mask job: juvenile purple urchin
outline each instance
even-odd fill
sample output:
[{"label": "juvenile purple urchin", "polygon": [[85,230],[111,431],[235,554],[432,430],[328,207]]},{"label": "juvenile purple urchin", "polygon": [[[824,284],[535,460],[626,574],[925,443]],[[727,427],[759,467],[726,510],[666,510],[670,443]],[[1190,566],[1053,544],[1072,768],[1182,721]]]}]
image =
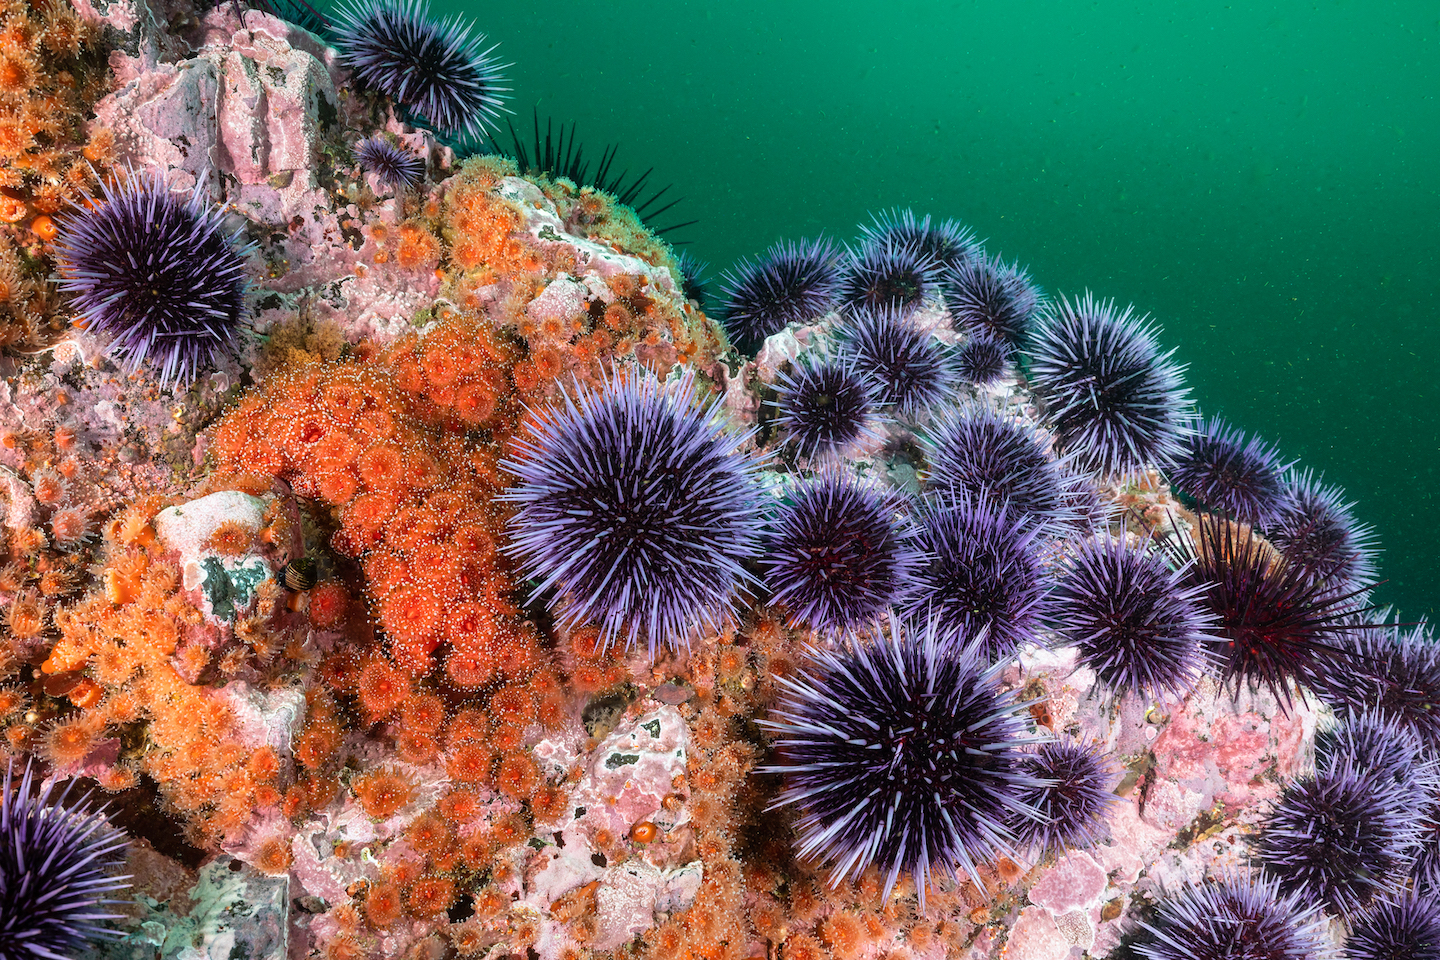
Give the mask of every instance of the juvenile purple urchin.
[{"label": "juvenile purple urchin", "polygon": [[1322,904],[1330,912],[1351,918],[1377,899],[1396,893],[1405,883],[1418,852],[1420,811],[1409,799],[1406,788],[1390,779],[1366,775],[1344,761],[1329,770],[1289,784],[1263,823],[1254,847],[1256,861],[1276,880],[1282,893],[1301,896],[1306,902]]},{"label": "juvenile purple urchin", "polygon": [[1346,960],[1440,960],[1440,901],[1411,892],[1393,900],[1381,901],[1352,921],[1345,951]]},{"label": "juvenile purple urchin", "polygon": [[1038,543],[1039,524],[999,501],[942,493],[928,497],[919,512],[919,548],[924,558],[914,571],[912,588],[902,604],[904,615],[917,622],[930,622],[939,636],[957,645],[977,645],[989,661],[1007,658],[1022,644],[1042,641],[1042,630],[1049,625],[1047,596],[1051,583]]},{"label": "juvenile purple urchin", "polygon": [[913,528],[902,512],[904,505],[899,496],[851,478],[835,468],[800,482],[775,512],[765,544],[763,564],[772,602],[787,606],[794,620],[823,633],[836,634],[857,630],[878,620],[908,589],[918,557],[914,547]]},{"label": "juvenile purple urchin", "polygon": [[430,17],[428,0],[349,0],[334,12],[335,42],[343,62],[363,84],[390,98],[445,135],[477,137],[488,130],[503,108],[502,66],[491,56],[494,46],[482,50],[486,36],[473,33],[460,15],[442,21]]},{"label": "juvenile purple urchin", "polygon": [[115,869],[123,863],[124,835],[108,825],[99,811],[91,808],[86,794],[69,801],[73,780],[55,797],[52,785],[35,790],[29,763],[18,785],[13,782],[13,760],[7,765],[0,816],[0,960],[31,958],[68,960],[99,940],[121,935],[100,925],[119,916],[103,908],[118,902],[108,896],[128,887],[127,876],[116,876]]},{"label": "juvenile purple urchin", "polygon": [[849,313],[838,330],[842,353],[876,386],[876,399],[880,403],[892,406],[901,417],[912,418],[948,400],[955,390],[957,379],[951,354],[947,347],[927,331],[920,329],[909,317],[891,308],[863,308]]},{"label": "juvenile purple urchin", "polygon": [[918,218],[911,209],[893,209],[872,215],[872,224],[860,226],[865,243],[878,244],[895,244],[912,246],[935,261],[942,271],[951,271],[983,253],[972,229],[952,219],[936,222],[927,214]]},{"label": "juvenile purple urchin", "polygon": [[425,173],[425,162],[423,158],[379,135],[364,140],[356,147],[355,154],[356,160],[364,171],[375,175],[381,184],[392,189],[415,186],[423,180]]},{"label": "juvenile purple urchin", "polygon": [[918,242],[905,242],[881,237],[864,241],[858,250],[851,253],[843,268],[839,290],[839,303],[848,311],[887,309],[908,313],[935,297],[939,289],[940,267],[933,255],[925,251]]},{"label": "juvenile purple urchin", "polygon": [[1083,468],[1110,478],[1134,476],[1152,464],[1169,464],[1182,449],[1182,441],[1191,429],[1192,416],[1182,376],[1185,367],[1170,361],[1174,350],[1162,353],[1157,345],[1156,328],[1143,317],[1135,317],[1131,306],[1117,311],[1113,301],[1097,301],[1088,291],[1081,300],[1060,299],[1044,309],[1029,348],[1031,381],[1055,427],[1059,448],[1075,455]]},{"label": "juvenile purple urchin", "polygon": [[743,260],[722,276],[720,319],[726,332],[738,350],[747,354],[755,352],[769,336],[779,332],[792,323],[801,323],[821,317],[837,306],[841,271],[841,255],[831,240],[823,237],[815,240],[785,241],[771,247],[755,261]]},{"label": "juvenile purple urchin", "polygon": [[774,737],[775,761],[757,772],[783,774],[786,783],[774,806],[797,808],[798,854],[830,862],[832,886],[874,865],[885,879],[886,898],[902,870],[911,873],[922,905],[933,864],[967,877],[983,888],[977,865],[1013,851],[1013,818],[1040,816],[1019,794],[1037,784],[1019,763],[1019,748],[1030,741],[1022,707],[996,685],[999,667],[988,667],[975,648],[959,649],[931,630],[890,619],[888,632],[871,643],[856,642],[840,649],[811,649],[810,662],[793,677],[776,678],[783,691],[770,719],[759,721]]},{"label": "juvenile purple urchin", "polygon": [[686,299],[694,301],[703,309],[707,306],[710,290],[708,272],[710,266],[708,262],[701,261],[687,251],[675,252],[674,261],[679,271],[680,287]]},{"label": "juvenile purple urchin", "polygon": [[518,558],[524,576],[538,581],[530,600],[553,589],[559,595],[558,618],[565,627],[598,624],[605,644],[622,637],[629,646],[643,637],[652,653],[662,644],[681,646],[700,628],[714,629],[729,619],[736,592],[753,581],[743,565],[755,557],[763,522],[756,481],[757,461],[741,451],[746,436],[726,433],[717,412],[720,400],[697,404],[693,377],[666,387],[645,371],[625,370],[614,373],[599,392],[577,383],[574,396],[530,419],[532,436],[514,440],[513,457],[501,464],[520,481],[500,498],[518,506],[506,552]]},{"label": "juvenile purple urchin", "polygon": [[1080,662],[1094,670],[1100,683],[1111,690],[1155,698],[1163,693],[1182,695],[1191,689],[1207,663],[1205,648],[1214,619],[1202,604],[1203,585],[1186,582],[1185,572],[1175,570],[1148,540],[1133,549],[1116,537],[1102,536],[1081,541],[1069,557],[1051,599],[1055,629],[1063,642],[1078,647]]},{"label": "juvenile purple urchin", "polygon": [[1279,517],[1285,504],[1286,489],[1282,477],[1289,465],[1280,463],[1278,451],[1257,437],[1247,439],[1244,433],[1218,418],[1209,418],[1183,442],[1182,449],[1165,471],[1172,484],[1210,509],[1243,522],[1267,528]]},{"label": "juvenile purple urchin", "polygon": [[989,386],[997,382],[1004,376],[1010,360],[1010,350],[1004,344],[987,336],[976,334],[966,340],[957,353],[956,372],[961,380],[979,387]]},{"label": "juvenile purple urchin", "polygon": [[780,371],[775,382],[777,415],[776,422],[785,428],[790,442],[803,457],[828,459],[843,456],[866,440],[875,437],[876,414],[873,383],[855,370],[853,363],[843,360],[816,362],[802,360],[796,362],[789,372]]},{"label": "juvenile purple urchin", "polygon": [[1036,781],[1020,791],[1021,799],[1041,813],[1043,820],[1017,816],[1013,825],[1019,844],[1038,858],[1068,849],[1080,849],[1094,846],[1106,835],[1106,816],[1118,800],[1112,789],[1118,779],[1115,768],[1102,751],[1069,740],[1046,742],[1021,756],[1021,765]]},{"label": "juvenile purple urchin", "polygon": [[1440,755],[1440,644],[1436,643],[1427,624],[1402,625],[1382,623],[1373,616],[1351,631],[1348,668],[1335,676],[1334,681],[1322,687],[1321,692],[1341,718],[1356,716],[1372,710],[1414,732],[1431,752]]},{"label": "juvenile purple urchin", "polygon": [[988,337],[1004,346],[1012,355],[1030,334],[1040,308],[1040,291],[1018,263],[1007,265],[998,254],[992,258],[979,258],[968,261],[947,274],[941,282],[947,307],[957,328]]},{"label": "juvenile purple urchin", "polygon": [[1301,895],[1282,893],[1274,878],[1239,876],[1187,886],[1160,900],[1152,919],[1141,924],[1142,929],[1132,949],[1143,960],[1326,960],[1335,954],[1329,942],[1326,920],[1319,904],[1307,901]]},{"label": "juvenile purple urchin", "polygon": [[1267,528],[1267,538],[1280,549],[1290,563],[1301,568],[1314,577],[1357,585],[1369,584],[1375,580],[1377,543],[1374,527],[1356,521],[1353,511],[1355,503],[1346,501],[1344,491],[1337,486],[1323,484],[1323,480],[1307,469],[1297,477],[1293,473],[1286,479],[1286,491],[1278,515]]},{"label": "juvenile purple urchin", "polygon": [[1015,513],[1030,516],[1058,529],[1076,526],[1089,514],[1092,495],[1084,480],[1067,469],[1067,462],[1050,458],[1038,433],[1027,420],[1003,414],[985,403],[967,402],[938,416],[921,438],[929,466],[924,486],[927,492],[944,492],[982,499],[997,505],[1006,502]]},{"label": "juvenile purple urchin", "polygon": [[185,384],[239,346],[247,313],[247,274],[245,258],[253,247],[236,242],[242,230],[226,231],[224,210],[205,199],[206,181],[202,177],[188,196],[173,193],[159,174],[129,172],[116,184],[101,183],[100,203],[63,218],[58,246],[62,290],[68,293],[90,332],[111,338],[107,352],[132,372],[145,363],[157,368],[161,383]]},{"label": "juvenile purple urchin", "polygon": [[1200,513],[1195,533],[1167,541],[1166,550],[1176,568],[1183,570],[1183,583],[1193,590],[1216,620],[1205,644],[1224,681],[1238,691],[1242,683],[1253,690],[1264,686],[1287,708],[1294,684],[1305,686],[1328,697],[1335,684],[1345,685],[1361,664],[1350,648],[1357,633],[1370,632],[1359,621],[1368,610],[1357,601],[1354,594],[1311,579],[1249,530],[1222,518]]}]

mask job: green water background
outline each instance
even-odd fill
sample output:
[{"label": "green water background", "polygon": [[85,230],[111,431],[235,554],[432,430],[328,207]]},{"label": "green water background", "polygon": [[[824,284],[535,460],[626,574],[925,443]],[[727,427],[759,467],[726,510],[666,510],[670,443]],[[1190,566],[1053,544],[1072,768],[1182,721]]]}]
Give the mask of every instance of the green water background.
[{"label": "green water background", "polygon": [[1203,412],[1222,414],[1344,486],[1382,538],[1380,600],[1398,605],[1405,620],[1435,616],[1439,503],[1434,492],[1440,461],[1440,329],[1440,6],[1363,0],[1253,4],[1040,0],[673,4],[566,0],[480,6],[437,0],[445,13],[465,11],[500,47],[514,88],[510,105],[528,128],[532,104],[557,119],[575,120],[592,150],[618,140],[621,163],[675,185],[686,200],[671,213],[700,223],[676,235],[717,271],[779,239],[827,233],[848,240],[869,212],[898,205],[967,221],[996,250],[1022,261],[1049,292],[1090,290],[1154,314],[1183,363]]}]

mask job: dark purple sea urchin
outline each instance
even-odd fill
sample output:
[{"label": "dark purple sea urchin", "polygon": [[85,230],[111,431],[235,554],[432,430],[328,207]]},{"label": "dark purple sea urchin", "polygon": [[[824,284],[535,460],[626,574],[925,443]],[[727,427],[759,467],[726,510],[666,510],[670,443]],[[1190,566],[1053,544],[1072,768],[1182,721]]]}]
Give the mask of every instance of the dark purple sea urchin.
[{"label": "dark purple sea urchin", "polygon": [[1352,631],[1347,669],[1337,674],[1336,681],[1322,688],[1322,693],[1343,719],[1372,711],[1395,721],[1418,736],[1430,752],[1440,754],[1440,648],[1426,623],[1407,626],[1381,623],[1372,618]]},{"label": "dark purple sea urchin", "polygon": [[1009,354],[1013,354],[1029,335],[1040,307],[1040,292],[1027,273],[1016,264],[1007,265],[997,254],[993,259],[981,258],[970,260],[948,274],[942,282],[947,307],[957,327],[976,335],[985,336],[1004,346]]},{"label": "dark purple sea urchin", "polygon": [[34,791],[31,766],[27,766],[18,786],[13,781],[13,760],[6,772],[0,812],[0,960],[40,959],[68,960],[97,940],[119,935],[100,924],[119,917],[103,908],[115,902],[107,897],[130,885],[113,871],[123,861],[124,835],[108,826],[98,811],[91,809],[84,795],[68,803],[71,784],[54,797],[50,786]]},{"label": "dark purple sea urchin", "polygon": [[1174,485],[1212,510],[1243,522],[1267,528],[1280,516],[1285,503],[1286,489],[1281,478],[1287,466],[1280,463],[1278,452],[1257,437],[1247,439],[1244,433],[1218,418],[1210,418],[1185,440],[1181,451],[1165,471]]},{"label": "dark purple sea urchin", "polygon": [[1095,671],[1099,681],[1113,691],[1152,697],[1165,693],[1180,695],[1192,688],[1206,662],[1202,648],[1213,620],[1200,601],[1203,586],[1190,584],[1147,542],[1133,548],[1118,539],[1104,535],[1078,543],[1051,598],[1056,629],[1063,641],[1077,646],[1081,662]]},{"label": "dark purple sea urchin", "polygon": [[843,354],[876,386],[876,399],[880,403],[892,406],[901,417],[911,418],[942,403],[952,395],[957,382],[953,361],[946,346],[928,332],[917,327],[908,317],[891,308],[865,309],[851,311],[838,331]]},{"label": "dark purple sea urchin", "polygon": [[786,430],[791,443],[803,457],[825,459],[843,456],[863,440],[874,435],[875,418],[873,384],[855,371],[852,363],[845,361],[812,362],[797,361],[793,369],[779,374],[775,384],[778,415],[776,419]]},{"label": "dark purple sea urchin", "polygon": [[425,162],[423,158],[377,134],[365,140],[356,147],[355,154],[356,160],[364,171],[375,175],[381,184],[392,189],[416,186],[425,176]]},{"label": "dark purple sea urchin", "polygon": [[975,239],[973,230],[953,219],[936,222],[928,214],[918,218],[911,209],[894,209],[872,215],[872,224],[859,227],[867,244],[895,244],[913,247],[934,261],[943,272],[952,271],[981,254],[980,245]]},{"label": "dark purple sea urchin", "polygon": [[1006,345],[985,335],[976,334],[969,337],[960,348],[957,355],[956,372],[961,380],[979,387],[989,386],[1003,377],[1010,359],[1011,351]]},{"label": "dark purple sea urchin", "polygon": [[1440,960],[1440,902],[1429,896],[1419,896],[1412,892],[1392,901],[1382,901],[1352,921],[1346,947],[1346,960]]},{"label": "dark purple sea urchin", "polygon": [[1286,490],[1278,515],[1267,529],[1267,536],[1282,552],[1290,563],[1303,569],[1311,576],[1358,586],[1370,584],[1375,578],[1377,543],[1374,527],[1357,522],[1353,512],[1354,502],[1347,502],[1341,487],[1323,484],[1323,479],[1307,469],[1297,476],[1292,473],[1286,480]]},{"label": "dark purple sea urchin", "polygon": [[1046,307],[1029,347],[1031,379],[1038,397],[1046,404],[1048,417],[1055,426],[1059,448],[1074,455],[1084,469],[1109,477],[1133,476],[1150,464],[1169,464],[1182,449],[1182,441],[1191,429],[1191,414],[1182,375],[1184,368],[1170,360],[1173,351],[1162,353],[1157,345],[1156,328],[1143,317],[1135,318],[1131,306],[1118,311],[1112,301],[1098,301],[1088,292],[1078,301],[1062,298]]},{"label": "dark purple sea urchin", "polygon": [[160,176],[129,171],[118,184],[101,183],[101,204],[64,218],[59,246],[61,285],[92,332],[112,338],[108,352],[132,372],[144,363],[156,368],[161,383],[187,383],[239,345],[247,312],[246,246],[237,243],[241,230],[229,231],[224,228],[225,211],[205,199],[206,181],[202,177],[188,196],[173,193]]},{"label": "dark purple sea urchin", "polygon": [[736,348],[747,354],[755,352],[766,338],[784,329],[787,325],[821,317],[836,306],[840,279],[840,255],[833,243],[824,237],[816,240],[788,241],[772,246],[755,262],[743,260],[723,276],[721,322]]},{"label": "dark purple sea urchin", "polygon": [[910,576],[917,560],[910,523],[902,518],[900,498],[875,486],[850,479],[838,470],[823,470],[818,476],[801,481],[775,514],[764,552],[765,577],[775,603],[784,603],[792,612],[794,619],[824,633],[842,634],[876,622],[910,585]]},{"label": "dark purple sea urchin", "polygon": [[454,136],[479,136],[489,128],[503,107],[501,66],[491,57],[494,47],[483,49],[484,34],[474,34],[460,16],[438,21],[430,16],[428,0],[350,0],[334,12],[335,40],[343,62],[361,82],[403,106],[442,133]]},{"label": "dark purple sea urchin", "polygon": [[1321,906],[1294,893],[1282,893],[1273,878],[1242,876],[1188,886],[1161,900],[1151,921],[1144,922],[1133,951],[1144,960],[1322,960],[1333,955]]},{"label": "dark purple sea urchin", "polygon": [[840,302],[846,310],[887,309],[908,313],[934,297],[939,289],[940,267],[933,254],[927,252],[918,241],[905,242],[884,236],[865,241],[850,257],[844,268],[839,291]]},{"label": "dark purple sea urchin", "polygon": [[1105,836],[1105,820],[1109,809],[1119,801],[1112,789],[1118,778],[1113,766],[1098,748],[1064,740],[1045,743],[1022,755],[1021,765],[1035,780],[1035,784],[1022,789],[1019,796],[1043,815],[1042,821],[1018,816],[1013,824],[1019,843],[1036,856],[1058,853],[1066,849],[1080,849],[1093,846]]},{"label": "dark purple sea urchin", "polygon": [[785,786],[776,805],[796,807],[799,855],[831,862],[831,884],[857,876],[873,863],[884,880],[887,898],[902,870],[911,873],[922,905],[933,865],[971,879],[984,889],[977,865],[1012,851],[1014,817],[1040,817],[1019,795],[1037,784],[1019,763],[1019,747],[1028,741],[1022,710],[996,686],[996,675],[974,648],[960,651],[929,629],[909,627],[891,618],[888,636],[836,650],[813,649],[810,664],[792,678],[777,678],[783,692],[770,720],[760,721],[774,736],[775,762],[760,771],[785,775]]},{"label": "dark purple sea urchin", "polygon": [[539,581],[530,599],[553,589],[560,595],[558,617],[564,625],[598,624],[604,641],[647,642],[652,652],[661,645],[683,646],[698,628],[715,628],[728,619],[736,592],[752,580],[742,565],[755,556],[763,523],[755,480],[756,461],[739,450],[746,437],[724,432],[715,403],[697,404],[691,377],[667,387],[645,371],[621,370],[598,392],[577,383],[575,394],[531,420],[533,435],[513,441],[512,458],[501,465],[520,480],[501,498],[518,506],[507,551],[518,558],[525,576]]}]

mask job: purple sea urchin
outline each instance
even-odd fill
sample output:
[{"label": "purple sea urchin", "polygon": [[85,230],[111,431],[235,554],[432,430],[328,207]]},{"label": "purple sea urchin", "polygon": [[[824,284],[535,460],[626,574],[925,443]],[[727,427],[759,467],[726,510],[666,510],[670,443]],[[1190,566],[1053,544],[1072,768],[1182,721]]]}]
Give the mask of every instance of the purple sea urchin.
[{"label": "purple sea urchin", "polygon": [[675,264],[680,274],[680,287],[686,299],[694,301],[704,310],[709,298],[709,279],[707,275],[709,263],[701,261],[683,249],[675,254]]},{"label": "purple sea urchin", "polygon": [[1182,441],[1190,430],[1191,415],[1182,376],[1184,367],[1170,361],[1173,351],[1162,353],[1157,346],[1156,329],[1145,317],[1135,317],[1131,306],[1118,311],[1112,301],[1097,301],[1088,291],[1081,300],[1059,299],[1042,312],[1040,324],[1030,343],[1031,377],[1036,393],[1045,402],[1060,448],[1075,455],[1083,468],[1108,477],[1133,476],[1151,464],[1168,464],[1182,449]]},{"label": "purple sea urchin", "polygon": [[1320,773],[1332,773],[1347,765],[1361,776],[1375,776],[1422,794],[1433,794],[1440,789],[1440,766],[1428,755],[1419,736],[1396,719],[1371,709],[1347,717],[1334,727],[1317,733],[1315,742],[1316,768]]},{"label": "purple sea urchin", "polygon": [[736,347],[744,353],[753,353],[767,337],[784,329],[787,325],[821,317],[836,306],[840,280],[840,255],[832,242],[824,237],[812,241],[782,242],[771,247],[756,261],[742,261],[723,276],[721,322]]},{"label": "purple sea urchin", "polygon": [[1192,687],[1206,663],[1203,649],[1213,618],[1200,602],[1203,586],[1187,582],[1148,542],[1135,549],[1116,538],[1103,536],[1082,541],[1069,558],[1052,598],[1056,630],[1064,642],[1077,646],[1081,662],[1095,671],[1099,681],[1111,690],[1151,697],[1164,693],[1180,695]]},{"label": "purple sea urchin", "polygon": [[928,499],[920,514],[918,546],[924,558],[913,574],[914,586],[903,605],[906,616],[918,622],[932,621],[935,631],[948,642],[966,645],[977,643],[989,660],[1006,658],[1022,644],[1038,641],[1047,622],[1046,596],[1050,584],[1038,546],[1039,524],[997,501],[941,493]]},{"label": "purple sea urchin", "polygon": [[1119,801],[1111,789],[1117,779],[1113,766],[1099,749],[1070,741],[1055,741],[1042,744],[1022,756],[1021,765],[1034,779],[1034,783],[1020,790],[1020,797],[1043,815],[1042,821],[1019,816],[1012,825],[1020,844],[1038,856],[1094,846],[1105,835],[1105,819],[1110,808]]},{"label": "purple sea urchin", "polygon": [[1392,901],[1382,901],[1353,920],[1346,946],[1346,960],[1440,960],[1440,902],[1431,897],[1410,893]]},{"label": "purple sea urchin", "polygon": [[361,142],[355,150],[356,160],[364,171],[375,175],[381,184],[392,189],[415,186],[423,180],[425,172],[425,162],[423,158],[377,134]]},{"label": "purple sea urchin", "polygon": [[1019,747],[1028,742],[1020,707],[996,686],[998,667],[989,668],[974,647],[961,651],[930,629],[907,626],[891,618],[888,633],[871,644],[856,641],[847,648],[811,650],[811,664],[792,677],[777,678],[783,692],[770,720],[760,721],[775,737],[776,761],[760,771],[785,775],[785,786],[775,806],[796,806],[800,856],[830,860],[832,885],[875,865],[884,878],[886,897],[903,869],[912,875],[922,905],[933,864],[982,883],[977,865],[1012,850],[1014,817],[1040,817],[1019,795],[1037,784],[1019,763]]},{"label": "purple sea urchin", "polygon": [[1287,466],[1280,463],[1277,451],[1256,437],[1247,439],[1244,433],[1218,418],[1210,418],[1185,440],[1182,449],[1165,472],[1174,485],[1212,510],[1243,522],[1268,528],[1282,513],[1286,491],[1281,477]]},{"label": "purple sea urchin", "polygon": [[957,355],[956,371],[960,379],[979,387],[992,385],[1004,376],[1010,356],[1010,350],[1002,343],[984,335],[975,334],[969,337],[960,348]]},{"label": "purple sea urchin", "polygon": [[780,372],[776,382],[778,416],[776,421],[786,428],[791,442],[802,456],[813,458],[829,458],[843,455],[874,433],[874,401],[871,382],[856,373],[851,363],[840,361],[818,362],[798,361],[790,372]]},{"label": "purple sea urchin", "polygon": [[1277,880],[1282,893],[1299,895],[1306,902],[1323,904],[1329,911],[1351,918],[1380,897],[1396,892],[1405,881],[1419,848],[1418,811],[1407,800],[1405,788],[1391,779],[1368,776],[1344,761],[1329,770],[1288,785],[1264,822],[1255,847],[1256,860]]},{"label": "purple sea urchin", "polygon": [[884,238],[876,238],[862,244],[857,252],[852,253],[844,268],[839,289],[839,301],[846,310],[885,309],[909,312],[935,296],[939,289],[940,267],[932,254],[926,252],[918,242],[905,242]]},{"label": "purple sea urchin", "polygon": [[1320,905],[1305,900],[1300,895],[1282,893],[1274,878],[1245,876],[1188,886],[1160,901],[1152,920],[1142,923],[1142,932],[1133,949],[1144,960],[1323,960],[1333,955]]},{"label": "purple sea urchin", "polygon": [[560,596],[559,619],[568,626],[597,623],[605,643],[622,637],[629,645],[643,637],[653,652],[660,644],[683,645],[698,628],[715,628],[729,617],[736,591],[751,581],[742,564],[754,557],[763,525],[755,480],[756,462],[739,450],[746,437],[726,434],[716,415],[718,402],[696,403],[693,378],[666,388],[648,372],[617,371],[598,392],[577,383],[576,394],[532,421],[533,436],[514,441],[513,457],[501,465],[520,480],[502,498],[518,506],[507,551],[518,558],[525,576],[539,580],[531,599],[553,588]]},{"label": "purple sea urchin", "polygon": [[979,258],[968,261],[946,275],[942,283],[947,306],[957,327],[1004,345],[1009,353],[1013,353],[1028,337],[1040,307],[1040,292],[1027,273],[1016,264],[1008,265],[997,255],[993,258]]},{"label": "purple sea urchin", "polygon": [[119,934],[100,925],[119,916],[105,911],[104,906],[117,902],[107,897],[130,885],[113,871],[123,860],[124,836],[106,823],[99,811],[91,809],[86,795],[67,803],[73,781],[55,797],[50,786],[34,791],[31,766],[27,765],[18,785],[13,782],[13,761],[7,766],[0,817],[0,960],[27,958],[66,960],[96,941]]},{"label": "purple sea urchin", "polygon": [[92,332],[112,338],[107,351],[131,372],[146,364],[156,367],[161,383],[186,383],[238,346],[247,312],[247,275],[245,257],[250,247],[237,244],[241,231],[226,231],[224,210],[205,200],[206,183],[202,177],[188,197],[172,192],[159,175],[129,172],[117,185],[101,183],[101,203],[65,219],[59,250],[61,285]]},{"label": "purple sea urchin", "polygon": [[1290,563],[1303,569],[1312,576],[1360,586],[1372,582],[1375,577],[1376,536],[1374,528],[1358,522],[1353,513],[1354,502],[1346,502],[1342,488],[1322,484],[1324,480],[1307,469],[1297,477],[1293,474],[1287,478],[1281,509],[1267,530],[1267,536],[1282,552]]},{"label": "purple sea urchin", "polygon": [[911,572],[918,559],[913,546],[913,531],[902,517],[900,499],[871,485],[853,480],[838,470],[824,470],[819,476],[802,481],[776,512],[766,544],[764,564],[773,602],[786,604],[795,619],[819,631],[833,634],[853,631],[878,619],[908,589]]},{"label": "purple sea urchin", "polygon": [[453,136],[479,136],[489,129],[503,107],[501,65],[491,57],[494,47],[483,49],[484,34],[474,34],[460,16],[438,21],[430,16],[428,0],[349,0],[334,13],[336,41],[343,62],[361,82],[398,103],[441,132]]},{"label": "purple sea urchin", "polygon": [[1373,710],[1414,732],[1431,752],[1440,752],[1440,644],[1436,643],[1427,624],[1421,623],[1408,627],[1372,622],[1355,629],[1348,669],[1321,690],[1340,716],[1347,717]]},{"label": "purple sea urchin", "polygon": [[892,406],[901,417],[910,418],[943,402],[952,395],[957,381],[952,360],[946,347],[929,333],[919,328],[904,315],[890,308],[853,310],[839,330],[843,352],[876,387],[876,399],[880,403]]},{"label": "purple sea urchin", "polygon": [[944,271],[953,270],[981,254],[980,245],[975,239],[973,230],[953,219],[936,222],[928,214],[920,218],[910,209],[894,209],[872,215],[872,224],[860,226],[867,244],[895,244],[913,247],[934,261]]}]

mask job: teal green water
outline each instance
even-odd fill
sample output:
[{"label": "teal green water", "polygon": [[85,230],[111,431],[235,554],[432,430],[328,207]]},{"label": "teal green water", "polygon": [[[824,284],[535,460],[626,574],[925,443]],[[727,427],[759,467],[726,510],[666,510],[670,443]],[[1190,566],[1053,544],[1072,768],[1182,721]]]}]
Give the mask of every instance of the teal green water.
[{"label": "teal green water", "polygon": [[1434,614],[1436,603],[1440,402],[1440,13],[1434,3],[1363,0],[1253,4],[1039,0],[1000,2],[579,3],[572,0],[466,7],[449,0],[448,12],[465,9],[513,61],[511,106],[528,125],[531,110],[573,121],[596,151],[608,139],[622,143],[621,161],[675,183],[686,200],[672,212],[701,221],[680,234],[716,271],[780,238],[827,233],[848,240],[869,211],[896,205],[966,220],[996,249],[1027,264],[1048,291],[1095,291],[1154,314],[1183,361],[1203,412],[1222,414],[1344,486],[1382,537],[1380,600],[1399,605],[1406,620]]}]

